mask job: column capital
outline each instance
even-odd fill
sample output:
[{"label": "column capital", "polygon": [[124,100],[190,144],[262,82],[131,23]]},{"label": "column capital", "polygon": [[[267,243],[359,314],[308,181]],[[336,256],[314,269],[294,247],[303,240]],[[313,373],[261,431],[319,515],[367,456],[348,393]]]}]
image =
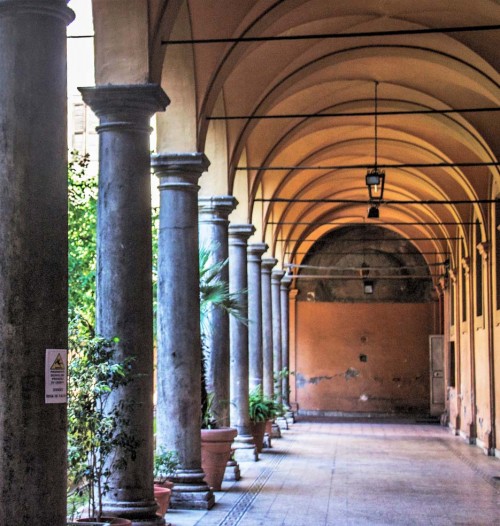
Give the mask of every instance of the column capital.
[{"label": "column capital", "polygon": [[246,248],[248,239],[254,234],[256,229],[253,225],[249,224],[230,224],[228,228],[229,240],[229,244],[232,246],[242,246]]},{"label": "column capital", "polygon": [[271,278],[275,285],[276,284],[281,284],[281,281],[285,273],[285,271],[281,269],[275,269],[272,271]]},{"label": "column capital", "polygon": [[299,290],[295,288],[290,290],[290,301],[295,301],[298,295]]},{"label": "column capital", "polygon": [[151,165],[155,173],[159,179],[159,187],[160,191],[166,188],[184,190],[189,190],[197,193],[199,189],[197,182],[202,173],[208,169],[210,162],[204,153],[195,152],[192,153],[157,154],[152,156],[151,161]]},{"label": "column capital", "polygon": [[70,24],[75,18],[75,14],[67,5],[67,0],[46,0],[42,3],[38,0],[0,0],[0,16],[7,14],[41,14],[47,16],[51,16],[62,19],[66,25]]},{"label": "column capital", "polygon": [[263,273],[266,273],[271,274],[272,269],[277,263],[278,262],[276,258],[263,258],[261,262],[261,268]]},{"label": "column capital", "polygon": [[229,214],[235,209],[238,203],[237,199],[233,196],[229,195],[221,195],[223,196],[199,197],[198,200],[198,208],[200,221],[207,222],[217,222],[222,221],[227,222]]},{"label": "column capital", "polygon": [[284,290],[288,291],[290,285],[293,279],[291,275],[285,273],[282,279],[281,280],[281,289]]},{"label": "column capital", "polygon": [[463,257],[461,260],[461,264],[467,275],[470,273],[470,258],[468,257]]},{"label": "column capital", "polygon": [[485,261],[486,260],[487,260],[489,255],[491,246],[489,242],[479,242],[476,247],[479,253]]},{"label": "column capital", "polygon": [[[97,129],[98,133],[102,131],[108,126],[137,126],[137,123],[130,122],[130,117],[149,118],[159,111],[164,111],[171,101],[161,87],[157,84],[132,85],[106,85],[90,87],[78,87],[84,101],[101,120],[101,124]],[[146,130],[150,131],[149,124]]]},{"label": "column capital", "polygon": [[250,261],[257,261],[258,259],[259,263],[260,263],[262,255],[266,252],[268,248],[268,244],[261,242],[263,243],[253,243],[249,244],[247,248],[247,253]]},{"label": "column capital", "polygon": [[175,153],[170,154],[162,153],[152,155],[151,164],[156,173],[168,172],[173,173],[199,173],[199,175],[208,170],[210,162],[205,154],[201,152]]}]

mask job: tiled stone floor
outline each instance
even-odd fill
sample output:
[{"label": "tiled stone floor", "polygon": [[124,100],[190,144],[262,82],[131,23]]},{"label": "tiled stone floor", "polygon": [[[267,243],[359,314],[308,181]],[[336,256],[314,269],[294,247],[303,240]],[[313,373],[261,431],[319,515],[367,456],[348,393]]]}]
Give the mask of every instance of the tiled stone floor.
[{"label": "tiled stone floor", "polygon": [[170,510],[165,518],[174,526],[251,526],[410,525],[469,525],[473,526],[500,525],[500,484],[493,477],[500,477],[500,459],[485,456],[480,449],[466,444],[446,429],[436,425],[395,422],[376,423],[351,421],[334,423],[318,422],[298,422],[283,432],[283,438],[273,440],[272,447],[263,453],[259,462],[241,462],[242,480],[235,483],[224,483],[222,492],[217,492],[217,503],[210,512]]}]

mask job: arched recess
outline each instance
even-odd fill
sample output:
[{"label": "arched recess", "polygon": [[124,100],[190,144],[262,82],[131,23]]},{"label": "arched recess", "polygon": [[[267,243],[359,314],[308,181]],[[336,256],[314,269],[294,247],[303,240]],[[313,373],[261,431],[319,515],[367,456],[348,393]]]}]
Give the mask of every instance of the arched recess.
[{"label": "arched recess", "polygon": [[[228,184],[228,163],[227,140],[227,129],[226,122],[222,120],[211,120],[208,129],[204,151],[211,163],[207,173],[202,176],[200,180],[200,187],[199,196],[205,196],[228,195],[229,191]],[[214,110],[217,115],[225,115],[223,97],[222,92],[216,102]]]},{"label": "arched recess", "polygon": [[[157,153],[190,153],[199,151],[197,133],[196,78],[193,51],[192,46],[169,46],[165,54],[162,72],[161,85],[171,100],[171,104],[165,113],[157,114],[156,118],[157,124]],[[187,39],[192,38],[192,33],[187,5],[184,3],[180,8],[172,33],[172,38]]]},{"label": "arched recess", "polygon": [[437,266],[429,265],[412,242],[385,228],[371,225],[365,226],[341,227],[321,237],[309,250],[297,278],[297,311],[296,398],[303,413],[324,415],[357,413],[412,414],[426,414],[429,409],[429,359],[428,336],[433,333],[436,302],[432,277],[437,272]]},{"label": "arched recess", "polygon": [[[248,176],[246,171],[236,171],[236,176],[230,180],[229,192],[238,198],[238,205],[231,215],[231,222],[235,223],[245,224],[250,222],[249,205]],[[239,163],[240,166],[246,166],[247,163],[246,150],[243,150]]]},{"label": "arched recess", "polygon": [[150,77],[149,66],[149,54],[147,0],[120,0],[116,1],[102,0],[92,0],[92,6],[94,27],[95,67],[95,85],[115,84],[119,85],[148,83]]}]

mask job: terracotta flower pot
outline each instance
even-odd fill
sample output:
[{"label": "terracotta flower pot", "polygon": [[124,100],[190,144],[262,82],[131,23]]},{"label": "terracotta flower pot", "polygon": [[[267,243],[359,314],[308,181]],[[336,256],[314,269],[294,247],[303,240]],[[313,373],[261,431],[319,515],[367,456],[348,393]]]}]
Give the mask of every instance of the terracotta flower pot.
[{"label": "terracotta flower pot", "polygon": [[266,421],[259,422],[251,422],[251,427],[252,433],[254,440],[258,453],[262,452],[263,446],[263,442],[265,431],[266,425]]},{"label": "terracotta flower pot", "polygon": [[209,486],[215,491],[220,491],[227,463],[230,458],[232,442],[237,434],[237,430],[233,428],[223,428],[219,429],[201,429],[201,436],[202,462],[202,468],[205,473],[205,480]]},{"label": "terracotta flower pot", "polygon": [[156,502],[158,506],[157,515],[163,517],[167,512],[169,505],[172,491],[170,488],[154,484],[154,497]]}]

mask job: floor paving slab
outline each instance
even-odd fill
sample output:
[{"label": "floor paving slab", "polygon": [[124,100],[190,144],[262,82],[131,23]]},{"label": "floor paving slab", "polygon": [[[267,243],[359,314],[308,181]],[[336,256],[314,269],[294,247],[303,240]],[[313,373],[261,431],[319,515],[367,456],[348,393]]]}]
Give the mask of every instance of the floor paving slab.
[{"label": "floor paving slab", "polygon": [[452,525],[475,526],[500,525],[500,483],[493,478],[500,475],[500,459],[486,456],[479,448],[469,445],[439,425],[415,423],[410,420],[380,422],[357,420],[327,421],[318,419],[314,421],[300,421],[283,430],[281,439],[274,440],[272,449],[265,449],[258,462],[240,462],[242,478],[239,482],[223,482],[222,492],[216,492],[216,506],[209,511],[170,510],[166,517],[172,526],[356,526],[417,525],[448,526]]}]

